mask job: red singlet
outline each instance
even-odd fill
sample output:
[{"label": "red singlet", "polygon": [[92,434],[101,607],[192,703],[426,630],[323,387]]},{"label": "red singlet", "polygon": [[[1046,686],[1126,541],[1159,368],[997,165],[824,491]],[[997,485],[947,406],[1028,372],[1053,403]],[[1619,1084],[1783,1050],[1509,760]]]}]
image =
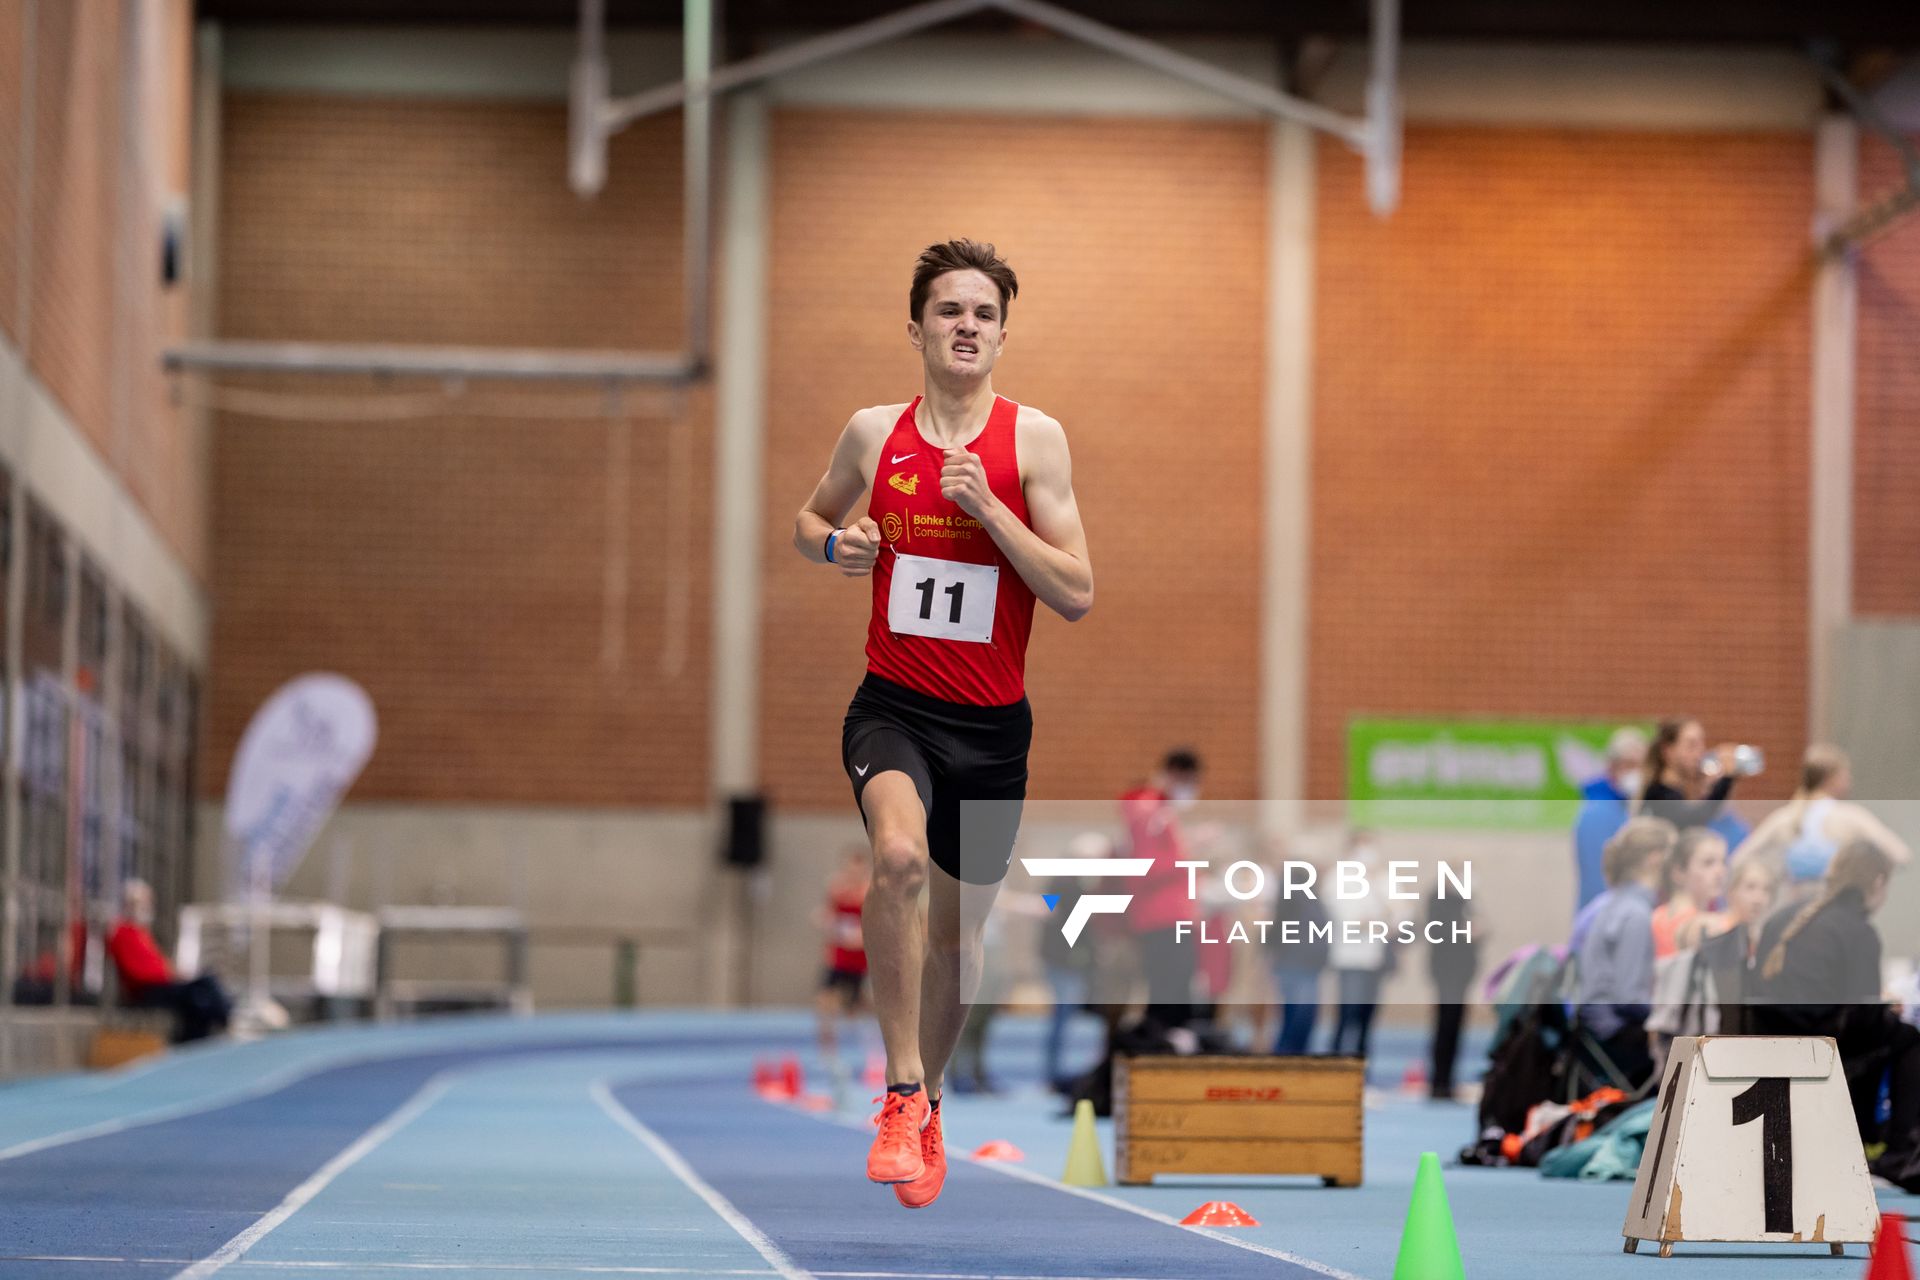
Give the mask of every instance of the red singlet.
[{"label": "red singlet", "polygon": [[[982,706],[1007,706],[1024,697],[1024,660],[1036,598],[982,525],[939,492],[943,452],[920,436],[914,415],[921,398],[917,396],[903,413],[881,449],[869,509],[885,542],[872,573],[873,603],[867,648],[869,672],[941,701]],[[981,458],[990,490],[1021,522],[1030,524],[1019,475],[1015,439],[1018,404],[997,396],[984,430],[966,447]]]},{"label": "red singlet", "polygon": [[839,972],[864,974],[868,967],[862,932],[862,915],[865,890],[844,891],[836,889],[829,895],[829,906],[832,918],[832,927],[826,950],[826,962],[829,968]]}]

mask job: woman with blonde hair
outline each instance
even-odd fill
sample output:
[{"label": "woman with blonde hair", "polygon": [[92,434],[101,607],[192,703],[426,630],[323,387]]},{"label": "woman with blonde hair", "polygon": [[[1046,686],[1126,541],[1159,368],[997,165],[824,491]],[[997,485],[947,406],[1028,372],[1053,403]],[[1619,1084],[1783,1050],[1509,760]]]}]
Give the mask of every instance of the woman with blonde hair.
[{"label": "woman with blonde hair", "polygon": [[1749,1034],[1752,1030],[1744,997],[1757,977],[1755,971],[1759,963],[1758,943],[1780,888],[1777,875],[1764,862],[1752,861],[1734,867],[1726,892],[1726,908],[1720,919],[1724,931],[1700,943],[1694,968],[1694,987],[1702,1013],[1701,1034]]},{"label": "woman with blonde hair", "polygon": [[1889,1075],[1892,1113],[1885,1134],[1886,1150],[1871,1168],[1911,1193],[1920,1189],[1920,1031],[1900,1020],[1882,994],[1880,962],[1883,946],[1870,918],[1884,904],[1894,863],[1887,853],[1869,841],[1854,841],[1841,848],[1832,859],[1821,895],[1798,910],[1778,913],[1766,925],[1759,944],[1760,967],[1752,1016],[1756,1034],[1834,1037],[1840,1050],[1863,1139],[1872,1142],[1880,1080]]},{"label": "woman with blonde hair", "polygon": [[1821,879],[1839,847],[1855,841],[1869,841],[1887,855],[1895,866],[1904,866],[1913,859],[1907,843],[1864,807],[1850,801],[1852,778],[1850,761],[1845,752],[1833,744],[1818,743],[1808,749],[1803,760],[1800,787],[1791,799],[1761,822],[1733,854],[1735,866],[1752,859],[1765,860],[1779,878],[1797,883]]}]

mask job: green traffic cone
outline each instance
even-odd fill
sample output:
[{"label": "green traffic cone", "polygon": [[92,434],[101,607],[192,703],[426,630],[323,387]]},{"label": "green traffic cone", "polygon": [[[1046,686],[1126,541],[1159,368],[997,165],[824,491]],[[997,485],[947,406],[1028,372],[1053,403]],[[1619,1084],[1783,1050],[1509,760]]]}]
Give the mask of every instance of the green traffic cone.
[{"label": "green traffic cone", "polygon": [[1075,1104],[1074,1123],[1067,1163],[1061,1182],[1070,1186],[1096,1187],[1108,1185],[1097,1137],[1092,1102],[1083,1098]]},{"label": "green traffic cone", "polygon": [[1429,1152],[1421,1156],[1392,1280],[1464,1280],[1464,1271],[1437,1154]]}]

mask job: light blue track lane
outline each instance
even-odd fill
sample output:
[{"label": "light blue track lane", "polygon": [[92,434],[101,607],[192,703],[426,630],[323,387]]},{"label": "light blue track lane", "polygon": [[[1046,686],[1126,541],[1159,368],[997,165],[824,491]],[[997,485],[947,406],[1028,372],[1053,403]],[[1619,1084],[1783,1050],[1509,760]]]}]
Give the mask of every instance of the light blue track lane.
[{"label": "light blue track lane", "polygon": [[296,1186],[401,1106],[435,1076],[513,1058],[553,1058],[616,1050],[669,1062],[728,1043],[725,1037],[667,1037],[607,1036],[537,1039],[524,1034],[405,1051],[403,1040],[379,1054],[321,1068],[264,1094],[42,1150],[0,1162],[0,1275],[98,1275],[109,1259],[142,1274],[154,1269],[144,1260],[179,1264],[207,1256],[274,1208]]},{"label": "light blue track lane", "polygon": [[869,1134],[741,1095],[737,1080],[690,1083],[625,1082],[614,1096],[806,1270],[821,1275],[1032,1277],[1137,1277],[1146,1280],[1321,1280],[1322,1273],[962,1160],[953,1162],[944,1194],[932,1207],[912,1212],[898,1206],[890,1189],[868,1182],[864,1173]]},{"label": "light blue track lane", "polygon": [[573,1054],[530,1062],[501,1061],[466,1072],[424,1113],[351,1168],[223,1275],[284,1277],[304,1266],[346,1266],[355,1276],[419,1276],[423,1267],[459,1267],[459,1275],[483,1278],[525,1277],[535,1268],[589,1274],[611,1268],[651,1269],[657,1275],[773,1274],[767,1263],[643,1145],[629,1136],[589,1093],[603,1079],[689,1071],[737,1076],[737,1054],[685,1053],[649,1062],[643,1052]]},{"label": "light blue track lane", "polygon": [[[1313,1272],[1062,1191],[1048,1182],[1064,1165],[1070,1126],[1036,1086],[1041,1023],[1009,1017],[994,1024],[992,1059],[1010,1094],[949,1097],[947,1132],[955,1155],[995,1137],[1023,1147],[1031,1182],[957,1159],[947,1194],[931,1210],[905,1211],[864,1178],[866,1092],[826,1118],[759,1101],[747,1086],[754,1057],[797,1051],[819,1085],[804,1013],[661,1013],[327,1027],[248,1045],[214,1044],[129,1072],[39,1080],[0,1087],[0,1152],[51,1139],[57,1144],[0,1161],[0,1280],[170,1276],[240,1234],[441,1074],[447,1088],[219,1274],[245,1278],[474,1276],[486,1280],[548,1276],[775,1277],[777,1268],[671,1167],[681,1159],[799,1266],[824,1280],[980,1277],[1300,1280]],[[1844,1261],[1792,1247],[1683,1247],[1671,1263],[1618,1251],[1627,1185],[1553,1182],[1530,1171],[1447,1168],[1445,1177],[1467,1270],[1473,1280],[1629,1280],[1677,1266],[1698,1280],[1855,1280],[1865,1263],[1857,1246]],[[1472,1135],[1471,1108],[1430,1105],[1383,1092],[1368,1109],[1366,1186],[1326,1191],[1310,1180],[1248,1180],[1105,1189],[1105,1196],[1176,1220],[1204,1199],[1233,1198],[1262,1223],[1233,1236],[1371,1280],[1390,1277],[1414,1167],[1422,1149],[1449,1155]],[[1373,1079],[1391,1083],[1423,1044],[1416,1029],[1382,1028]],[[617,1104],[668,1147],[665,1158],[594,1101],[594,1081],[614,1082]],[[1084,1063],[1097,1047],[1081,1025],[1070,1057]],[[1915,1198],[1883,1191],[1886,1209],[1912,1212]],[[862,1063],[874,1037],[868,1029],[848,1056]]]}]

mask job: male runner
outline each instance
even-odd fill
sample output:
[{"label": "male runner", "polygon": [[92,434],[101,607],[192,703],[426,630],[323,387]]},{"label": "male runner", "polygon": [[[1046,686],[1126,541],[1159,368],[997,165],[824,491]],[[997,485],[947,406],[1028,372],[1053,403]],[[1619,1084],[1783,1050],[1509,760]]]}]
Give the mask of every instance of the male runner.
[{"label": "male runner", "polygon": [[[1024,693],[1024,656],[1036,597],[1069,621],[1085,616],[1094,598],[1090,562],[1071,484],[1068,446],[1058,421],[995,395],[990,382],[1018,281],[991,245],[959,240],[929,246],[913,270],[907,338],[923,362],[924,392],[910,403],[863,408],[846,423],[826,473],[796,519],[795,547],[811,561],[834,564],[848,577],[873,577],[867,676],[852,700],[843,728],[842,756],[870,838],[874,878],[863,911],[870,979],[886,1051],[888,1087],[868,1163],[869,1179],[892,1184],[901,1205],[924,1208],[939,1195],[946,1168],[938,1115],[941,1081],[980,977],[984,920],[1012,855],[1033,722]],[[846,526],[855,502],[870,490],[868,513]]]},{"label": "male runner", "polygon": [[825,969],[816,1001],[817,1042],[832,1081],[836,1102],[841,1099],[852,1076],[839,1054],[839,1023],[863,1010],[867,975],[867,961],[862,924],[863,909],[870,882],[870,857],[865,846],[854,844],[845,851],[841,863],[829,879],[825,900],[816,918],[825,935]]}]

